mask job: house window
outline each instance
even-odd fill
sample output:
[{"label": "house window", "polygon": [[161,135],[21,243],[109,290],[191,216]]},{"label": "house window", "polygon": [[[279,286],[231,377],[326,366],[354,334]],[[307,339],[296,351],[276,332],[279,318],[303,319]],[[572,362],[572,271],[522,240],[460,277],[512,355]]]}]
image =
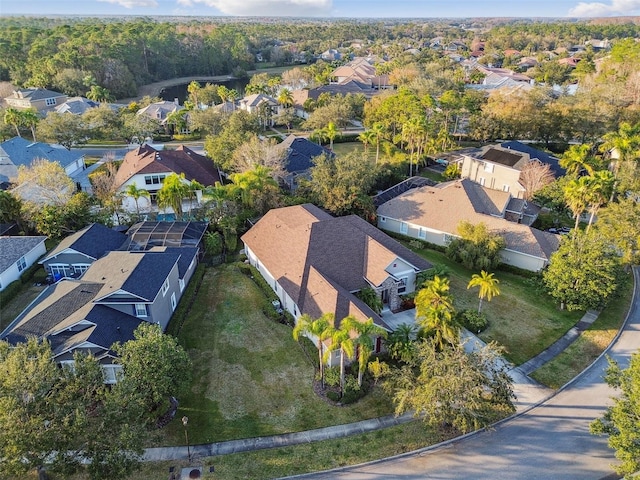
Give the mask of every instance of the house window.
[{"label": "house window", "polygon": [[490,163],[484,163],[484,171],[490,173],[492,173],[494,170],[494,165]]},{"label": "house window", "polygon": [[23,256],[16,262],[18,269],[19,272],[21,272],[27,268],[25,257]]},{"label": "house window", "polygon": [[78,265],[73,265],[73,272],[78,276],[82,275],[87,269],[88,269],[89,265],[83,264],[76,264]]},{"label": "house window", "polygon": [[122,366],[118,365],[102,365],[103,374],[104,378],[104,383],[109,384],[115,384],[118,380],[122,373]]},{"label": "house window", "polygon": [[182,292],[184,290],[185,284],[184,279],[179,279],[179,283],[180,291]]},{"label": "house window", "polygon": [[169,279],[167,278],[163,284],[162,287],[162,293],[163,297],[165,296],[169,289]]},{"label": "house window", "polygon": [[420,228],[419,233],[419,238],[424,239],[426,239],[426,229],[422,228]]},{"label": "house window", "polygon": [[401,225],[400,232],[404,234],[406,234],[408,231],[408,224],[406,222],[402,222]]},{"label": "house window", "polygon": [[163,183],[165,178],[165,175],[147,175],[143,178],[145,179],[145,184],[148,185],[158,185]]},{"label": "house window", "polygon": [[510,185],[504,184],[502,190],[505,192],[509,192],[510,187],[508,186]]},{"label": "house window", "polygon": [[45,102],[46,106],[55,106],[56,104],[56,98],[47,98]]},{"label": "house window", "polygon": [[137,303],[134,305],[135,309],[135,316],[140,318],[148,316],[147,311],[146,305],[141,303]]},{"label": "house window", "polygon": [[406,288],[408,280],[408,277],[403,277],[399,279],[398,290],[398,294],[402,294],[406,292]]},{"label": "house window", "polygon": [[177,303],[176,296],[175,292],[173,292],[171,298],[171,303],[172,311],[174,311],[176,307]]},{"label": "house window", "polygon": [[68,266],[64,264],[50,264],[49,267],[50,272],[53,277],[60,278],[67,276],[67,270]]},{"label": "house window", "polygon": [[480,177],[479,180],[479,184],[482,186],[486,185],[485,184],[485,179],[484,177]]}]

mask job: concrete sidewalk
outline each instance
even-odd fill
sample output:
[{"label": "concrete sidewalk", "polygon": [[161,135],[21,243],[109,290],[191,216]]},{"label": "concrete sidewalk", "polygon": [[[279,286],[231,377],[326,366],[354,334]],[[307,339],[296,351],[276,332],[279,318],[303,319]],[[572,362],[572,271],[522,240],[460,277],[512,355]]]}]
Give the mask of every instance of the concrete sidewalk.
[{"label": "concrete sidewalk", "polygon": [[[300,432],[262,437],[251,438],[191,446],[191,458],[198,458],[294,445],[344,437],[365,433],[410,422],[416,418],[410,413],[397,417],[392,415],[348,424],[333,426]],[[598,312],[590,311],[583,316],[582,320],[551,346],[537,356],[517,368],[503,359],[513,382],[514,392],[517,398],[514,402],[516,412],[520,413],[540,403],[553,395],[555,391],[539,384],[527,375],[560,353],[578,338],[581,333],[597,318]],[[143,461],[183,460],[188,458],[188,451],[186,445],[176,447],[161,447],[145,449]],[[480,348],[486,344],[469,331],[463,329],[461,339],[467,351]],[[407,313],[405,320],[409,321],[414,314]]]}]

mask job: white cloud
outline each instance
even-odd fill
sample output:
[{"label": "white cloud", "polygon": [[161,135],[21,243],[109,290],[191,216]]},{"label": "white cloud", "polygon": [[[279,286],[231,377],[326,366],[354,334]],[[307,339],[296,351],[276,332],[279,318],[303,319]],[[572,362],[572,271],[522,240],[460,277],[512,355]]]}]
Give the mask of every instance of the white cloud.
[{"label": "white cloud", "polygon": [[332,7],[332,0],[177,0],[179,4],[187,6],[193,6],[198,3],[215,8],[224,14],[242,16],[326,16],[330,15]]},{"label": "white cloud", "polygon": [[145,7],[157,7],[158,5],[157,0],[98,0],[98,1],[115,4],[122,6],[126,8]]},{"label": "white cloud", "polygon": [[640,11],[640,0],[611,0],[611,3],[591,2],[579,2],[576,6],[569,10],[569,16],[588,17],[624,15],[624,16],[638,14]]}]

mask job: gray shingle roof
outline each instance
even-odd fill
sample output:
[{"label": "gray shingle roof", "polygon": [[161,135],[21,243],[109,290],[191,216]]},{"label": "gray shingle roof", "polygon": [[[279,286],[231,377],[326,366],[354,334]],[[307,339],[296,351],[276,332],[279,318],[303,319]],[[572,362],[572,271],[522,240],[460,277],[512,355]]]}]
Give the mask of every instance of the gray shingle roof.
[{"label": "gray shingle roof", "polygon": [[333,158],[335,154],[329,150],[305,138],[289,135],[280,145],[284,148],[288,148],[288,155],[285,164],[285,170],[290,173],[298,173],[306,171],[313,166],[313,158],[324,154]]},{"label": "gray shingle roof", "polygon": [[0,144],[0,148],[6,152],[14,166],[30,166],[35,159],[42,159],[58,163],[64,168],[73,163],[84,156],[81,152],[73,151],[69,151],[63,148],[55,148],[50,145],[45,143],[35,142],[35,143],[20,137],[15,137]]},{"label": "gray shingle roof", "polygon": [[45,241],[48,238],[44,236],[29,236],[31,237],[17,236],[13,237],[9,236],[0,237],[0,272],[4,272],[15,263],[23,256],[29,253],[41,243]]},{"label": "gray shingle roof", "polygon": [[27,88],[25,89],[20,89],[15,91],[9,98],[19,98],[30,99],[31,101],[35,101],[50,98],[55,98],[65,96],[64,94],[58,92],[45,89],[41,88]]},{"label": "gray shingle roof", "polygon": [[110,251],[119,249],[128,237],[125,234],[118,232],[98,223],[94,223],[81,230],[63,239],[58,246],[47,255],[40,263],[49,259],[69,248],[95,259],[101,258],[106,253]]}]

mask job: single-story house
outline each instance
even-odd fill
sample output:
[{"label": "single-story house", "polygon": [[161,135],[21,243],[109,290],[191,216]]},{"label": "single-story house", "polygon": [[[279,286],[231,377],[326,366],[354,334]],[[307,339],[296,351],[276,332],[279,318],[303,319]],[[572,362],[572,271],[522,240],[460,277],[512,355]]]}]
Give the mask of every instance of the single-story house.
[{"label": "single-story house", "polygon": [[462,220],[475,224],[484,223],[492,233],[500,234],[505,240],[506,246],[500,254],[503,263],[531,271],[539,271],[548,264],[551,256],[559,247],[559,236],[533,228],[525,224],[507,220],[505,217],[512,217],[512,211],[520,209],[521,200],[514,202],[510,192],[489,189],[467,179],[410,189],[377,207],[379,228],[445,247],[454,238],[459,236],[457,228]]},{"label": "single-story house", "polygon": [[0,236],[0,291],[4,290],[9,284],[19,279],[21,274],[38,260],[42,255],[46,254],[45,240],[48,238],[44,236]]},{"label": "single-story house", "polygon": [[[283,308],[297,319],[304,313],[315,319],[326,313],[334,314],[337,323],[350,314],[362,322],[371,317],[375,324],[391,332],[391,328],[385,321],[384,313],[380,316],[354,294],[367,287],[373,288],[387,309],[394,310],[400,307],[401,295],[413,292],[416,287],[416,274],[431,267],[429,263],[384,233],[355,215],[335,218],[312,204],[306,204],[269,210],[242,238],[249,262],[256,267],[277,295]],[[378,338],[377,347],[381,344]]]}]

